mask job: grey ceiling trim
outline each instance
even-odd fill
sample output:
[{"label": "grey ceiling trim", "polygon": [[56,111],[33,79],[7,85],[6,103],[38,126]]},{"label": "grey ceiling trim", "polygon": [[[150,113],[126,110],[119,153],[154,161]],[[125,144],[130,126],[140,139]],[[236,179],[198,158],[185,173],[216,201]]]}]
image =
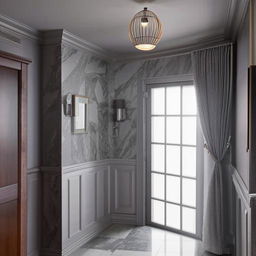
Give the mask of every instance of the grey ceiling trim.
[{"label": "grey ceiling trim", "polygon": [[247,12],[249,3],[249,0],[229,0],[229,3],[227,15],[227,19],[225,29],[225,38],[235,40],[243,22]]},{"label": "grey ceiling trim", "polygon": [[104,58],[105,59],[112,60],[113,58],[113,56],[109,54],[106,50],[98,46],[97,45],[87,41],[71,33],[66,30],[63,30],[62,41],[62,42],[75,47],[78,48],[87,50],[96,54]]},{"label": "grey ceiling trim", "polygon": [[141,52],[141,55],[135,55],[131,56],[127,55],[123,55],[118,58],[114,59],[117,61],[126,61],[141,60],[154,59],[165,58],[167,57],[180,55],[189,54],[193,51],[196,50],[206,47],[214,46],[214,45],[227,42],[227,41],[224,36],[225,35],[215,35],[217,36],[209,37],[205,38],[193,43],[187,44],[182,45],[184,46],[178,46],[174,48],[167,50],[155,52],[145,53]]},{"label": "grey ceiling trim", "polygon": [[106,60],[112,60],[112,56],[108,55],[105,50],[77,36],[76,36],[69,32],[65,30],[61,29],[56,29],[58,30],[53,30],[41,31],[40,36],[41,34],[41,43],[44,45],[57,45],[64,44],[80,50],[85,50],[94,54]]},{"label": "grey ceiling trim", "polygon": [[11,33],[8,31],[9,30],[2,27],[0,27],[0,40],[3,42],[10,43],[16,46],[17,47],[21,47],[22,42],[21,38],[16,35],[13,34],[15,33]]},{"label": "grey ceiling trim", "polygon": [[[148,53],[138,53],[137,55],[125,54],[117,55],[106,50],[73,34],[65,30],[38,31],[30,27],[4,15],[0,15],[0,28],[2,32],[1,37],[12,41],[17,44],[19,44],[19,40],[21,40],[21,36],[31,39],[38,40],[44,44],[63,43],[81,49],[87,50],[107,60],[134,60],[159,58],[163,58],[172,55],[177,55],[192,51],[200,48],[229,40],[235,40],[242,23],[245,17],[248,6],[249,0],[229,0],[227,11],[227,18],[225,26],[225,34],[218,34],[214,36],[198,39],[189,44],[185,44],[180,43],[180,46],[174,47],[167,50]],[[185,42],[187,38],[184,38],[183,42]]]},{"label": "grey ceiling trim", "polygon": [[0,27],[5,29],[8,30],[8,33],[14,36],[22,36],[30,39],[37,40],[39,39],[39,32],[36,30],[30,27],[11,18],[0,14]]}]

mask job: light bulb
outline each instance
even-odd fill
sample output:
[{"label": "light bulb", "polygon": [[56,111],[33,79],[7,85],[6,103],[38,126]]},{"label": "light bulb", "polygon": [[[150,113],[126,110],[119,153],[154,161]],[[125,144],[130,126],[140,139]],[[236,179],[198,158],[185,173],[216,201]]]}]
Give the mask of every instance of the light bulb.
[{"label": "light bulb", "polygon": [[136,47],[136,48],[143,51],[148,51],[153,50],[156,46],[152,44],[139,44],[134,46]]},{"label": "light bulb", "polygon": [[148,18],[144,17],[141,18],[141,23],[142,27],[144,27],[148,26]]}]

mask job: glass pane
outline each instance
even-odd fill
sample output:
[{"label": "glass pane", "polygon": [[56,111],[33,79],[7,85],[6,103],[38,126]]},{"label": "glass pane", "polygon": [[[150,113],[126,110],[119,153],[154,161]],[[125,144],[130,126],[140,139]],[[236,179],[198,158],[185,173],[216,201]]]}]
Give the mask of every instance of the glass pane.
[{"label": "glass pane", "polygon": [[179,115],[180,113],[180,86],[176,86],[174,87],[168,87],[166,90],[167,95],[166,96],[166,104],[167,110],[166,108],[167,114],[168,115]]},{"label": "glass pane", "polygon": [[151,196],[155,198],[164,200],[165,193],[164,192],[165,185],[164,180],[164,175],[160,174],[151,173],[151,187],[152,185],[151,192]]},{"label": "glass pane", "polygon": [[170,176],[166,176],[166,200],[172,202],[176,203],[180,203],[180,178],[178,177]]},{"label": "glass pane", "polygon": [[182,128],[182,142],[183,144],[192,145],[196,145],[196,117],[183,117],[182,120],[183,123]]},{"label": "glass pane", "polygon": [[180,143],[180,117],[167,117],[167,126],[166,135],[167,133],[166,139],[167,143],[171,143],[178,144]]},{"label": "glass pane", "polygon": [[183,86],[182,93],[183,98],[182,101],[182,107],[183,115],[196,115],[197,113],[197,108],[196,99],[195,90],[194,86]]},{"label": "glass pane", "polygon": [[166,225],[169,227],[177,229],[180,229],[180,206],[175,205],[166,203],[166,208]]},{"label": "glass pane", "polygon": [[182,207],[182,230],[187,232],[195,234],[196,232],[196,216],[195,209],[188,208],[186,207]]},{"label": "glass pane", "polygon": [[196,182],[195,180],[183,178],[182,181],[182,203],[189,206],[196,207]]},{"label": "glass pane", "polygon": [[165,122],[164,117],[152,117],[151,120],[152,121],[151,128],[151,138],[152,142],[154,142],[163,143],[165,138],[164,139],[165,133]]},{"label": "glass pane", "polygon": [[151,200],[151,221],[155,223],[157,223],[162,225],[166,224],[164,222],[165,216],[164,203],[160,201],[155,200]]},{"label": "glass pane", "polygon": [[196,148],[194,147],[182,147],[182,175],[185,176],[192,177],[196,177]]},{"label": "glass pane", "polygon": [[165,113],[165,88],[154,88],[152,89],[151,90],[151,109],[152,115],[164,115]]},{"label": "glass pane", "polygon": [[152,171],[163,172],[164,172],[165,166],[165,158],[164,149],[164,145],[160,145],[152,144],[151,151],[152,149],[151,156],[151,167]]},{"label": "glass pane", "polygon": [[180,175],[180,148],[179,146],[175,146],[167,145],[166,148],[166,169],[167,173],[176,174],[176,175]]}]

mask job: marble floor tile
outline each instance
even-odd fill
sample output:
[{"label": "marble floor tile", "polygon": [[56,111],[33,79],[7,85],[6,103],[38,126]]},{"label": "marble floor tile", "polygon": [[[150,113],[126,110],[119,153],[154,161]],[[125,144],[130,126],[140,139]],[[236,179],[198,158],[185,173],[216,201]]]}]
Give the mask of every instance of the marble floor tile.
[{"label": "marble floor tile", "polygon": [[109,228],[101,233],[100,236],[101,237],[107,237],[120,239],[124,239],[134,230],[135,226],[128,225],[124,225],[114,224]]},{"label": "marble floor tile", "polygon": [[111,251],[94,249],[80,248],[79,249],[75,251],[75,252],[70,255],[71,256],[111,256],[112,254],[112,252]]},{"label": "marble floor tile", "polygon": [[114,251],[119,245],[123,243],[123,239],[119,239],[104,237],[98,237],[81,247],[85,248],[98,249],[103,250],[107,250]]},{"label": "marble floor tile", "polygon": [[135,251],[119,250],[116,251],[111,255],[116,256],[155,256],[158,254],[155,252],[151,252]]},{"label": "marble floor tile", "polygon": [[147,226],[139,227],[124,225],[112,225],[111,227],[103,232],[97,237],[83,246],[70,256],[215,256],[212,254],[204,252],[201,242],[195,239],[184,236],[157,228]]},{"label": "marble floor tile", "polygon": [[128,238],[124,241],[118,245],[117,249],[120,250],[136,251],[155,252],[159,250],[162,245],[163,247],[163,241],[156,240],[154,241],[146,239],[140,238],[139,238],[132,237]]}]

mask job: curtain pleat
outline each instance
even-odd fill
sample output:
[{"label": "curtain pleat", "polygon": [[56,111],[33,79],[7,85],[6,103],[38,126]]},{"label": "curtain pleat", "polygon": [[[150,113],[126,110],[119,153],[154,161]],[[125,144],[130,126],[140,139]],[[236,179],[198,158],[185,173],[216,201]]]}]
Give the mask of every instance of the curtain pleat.
[{"label": "curtain pleat", "polygon": [[228,150],[230,135],[232,88],[232,45],[225,45],[207,49],[196,51],[192,53],[192,59],[197,99],[199,116],[203,133],[207,148],[215,163],[213,170],[204,169],[210,177],[208,186],[206,198],[206,203],[204,211],[203,226],[203,243],[206,250],[219,255],[229,253],[229,245],[226,238],[227,235],[225,226],[227,222],[224,217],[229,215],[224,213],[226,212],[224,199],[226,191],[223,182],[223,173],[228,172],[227,167],[223,162]]}]

